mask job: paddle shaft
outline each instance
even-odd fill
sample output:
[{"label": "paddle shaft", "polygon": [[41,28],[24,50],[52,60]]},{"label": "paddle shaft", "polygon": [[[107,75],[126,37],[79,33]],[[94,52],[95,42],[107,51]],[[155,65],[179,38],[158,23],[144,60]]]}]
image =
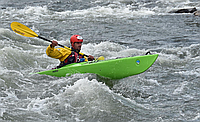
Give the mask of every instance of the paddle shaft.
[{"label": "paddle shaft", "polygon": [[[42,39],[51,43],[52,43],[52,41],[43,37],[42,37],[38,35],[38,38]],[[60,44],[57,44],[60,46],[64,48],[66,47]],[[70,49],[70,48],[69,47],[69,49]]]}]

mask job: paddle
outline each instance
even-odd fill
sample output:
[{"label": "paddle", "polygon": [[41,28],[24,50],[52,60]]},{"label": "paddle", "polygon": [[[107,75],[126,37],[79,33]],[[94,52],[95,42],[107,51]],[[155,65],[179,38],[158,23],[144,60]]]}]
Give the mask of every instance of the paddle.
[{"label": "paddle", "polygon": [[[23,36],[28,37],[37,37],[46,41],[50,42],[51,44],[52,41],[38,35],[36,33],[26,26],[18,22],[12,22],[11,25],[11,29],[16,33]],[[60,46],[69,50],[70,50],[72,49],[66,46],[60,45],[62,44],[57,44]],[[105,57],[101,56],[96,60],[104,60],[104,58]],[[89,56],[79,52],[79,54],[89,57]]]}]

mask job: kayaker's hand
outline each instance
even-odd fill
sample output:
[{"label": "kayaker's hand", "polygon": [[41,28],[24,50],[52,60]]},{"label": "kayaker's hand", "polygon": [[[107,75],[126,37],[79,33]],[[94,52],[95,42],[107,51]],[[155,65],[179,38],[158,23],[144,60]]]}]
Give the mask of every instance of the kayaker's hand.
[{"label": "kayaker's hand", "polygon": [[51,45],[54,47],[58,45],[58,42],[53,40]]},{"label": "kayaker's hand", "polygon": [[94,57],[90,55],[89,55],[88,59],[89,61],[93,61],[94,59]]}]

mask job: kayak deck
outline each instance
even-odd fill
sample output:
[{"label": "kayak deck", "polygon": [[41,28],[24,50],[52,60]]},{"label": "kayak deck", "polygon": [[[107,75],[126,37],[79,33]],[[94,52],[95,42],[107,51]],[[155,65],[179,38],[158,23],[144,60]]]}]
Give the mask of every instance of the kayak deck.
[{"label": "kayak deck", "polygon": [[130,57],[115,59],[108,60],[102,61],[95,61],[89,62],[75,63],[67,65],[58,69],[49,70],[35,73],[38,74],[42,74],[54,76],[58,77],[62,77],[69,76],[73,74],[80,73],[93,73],[107,78],[114,79],[119,79],[124,78],[130,76],[139,74],[147,70],[156,60],[158,56],[158,54],[154,54],[152,55],[148,55],[140,56]]}]

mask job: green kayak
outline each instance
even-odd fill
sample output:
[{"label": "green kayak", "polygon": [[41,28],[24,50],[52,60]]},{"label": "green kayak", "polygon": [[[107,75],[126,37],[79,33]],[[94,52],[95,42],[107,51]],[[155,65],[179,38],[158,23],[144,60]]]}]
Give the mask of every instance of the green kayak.
[{"label": "green kayak", "polygon": [[121,79],[130,76],[139,74],[145,71],[154,63],[158,56],[158,54],[154,54],[152,55],[148,55],[131,57],[121,58],[108,60],[102,61],[83,62],[79,63],[75,63],[64,66],[58,69],[54,69],[45,71],[38,72],[35,74],[41,74],[54,76],[58,77],[62,77],[69,76],[73,74],[80,73],[93,73],[107,78],[114,79]]}]

